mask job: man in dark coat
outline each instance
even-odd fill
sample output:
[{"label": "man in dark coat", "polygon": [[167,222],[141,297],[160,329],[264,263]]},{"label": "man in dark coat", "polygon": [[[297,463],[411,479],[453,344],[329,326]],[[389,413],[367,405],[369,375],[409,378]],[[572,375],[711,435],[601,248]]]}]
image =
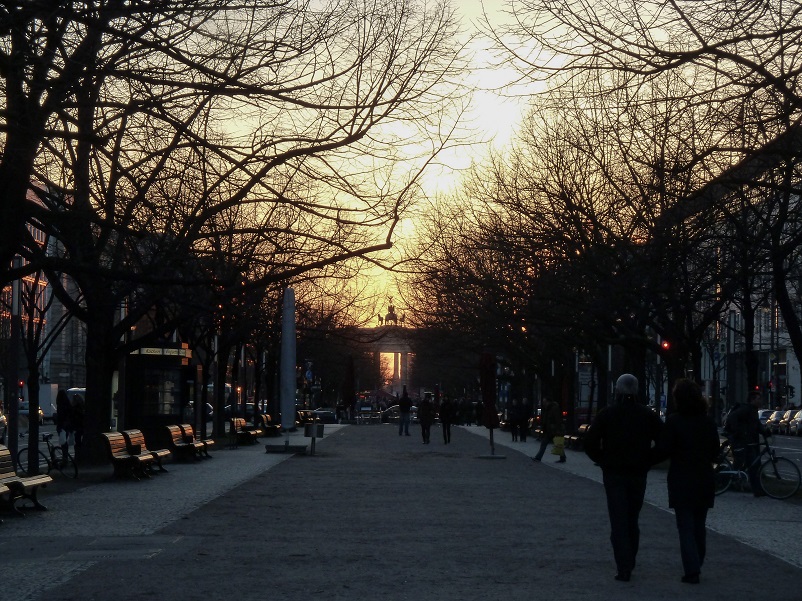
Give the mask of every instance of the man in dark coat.
[{"label": "man in dark coat", "polygon": [[399,429],[398,433],[400,437],[403,434],[410,437],[409,426],[411,419],[411,413],[412,403],[407,391],[406,385],[404,384],[402,394],[399,400]]},{"label": "man in dark coat", "polygon": [[[542,431],[539,451],[533,459],[533,460],[540,463],[549,443],[553,443],[554,436],[564,436],[565,430],[561,408],[558,402],[543,399],[542,406]],[[558,462],[562,463],[566,462],[564,447],[562,447]]]},{"label": "man in dark coat", "polygon": [[617,381],[615,386],[616,402],[598,413],[585,437],[585,453],[602,468],[611,529],[611,538],[617,569],[616,580],[629,581],[634,568],[639,545],[639,515],[644,500],[648,469],[660,459],[655,447],[664,425],[657,414],[644,405],[637,402],[638,382],[632,374],[623,374]]},{"label": "man in dark coat", "polygon": [[422,439],[424,444],[429,444],[431,427],[435,420],[436,414],[435,407],[430,393],[426,393],[418,408],[418,420],[421,427]]}]

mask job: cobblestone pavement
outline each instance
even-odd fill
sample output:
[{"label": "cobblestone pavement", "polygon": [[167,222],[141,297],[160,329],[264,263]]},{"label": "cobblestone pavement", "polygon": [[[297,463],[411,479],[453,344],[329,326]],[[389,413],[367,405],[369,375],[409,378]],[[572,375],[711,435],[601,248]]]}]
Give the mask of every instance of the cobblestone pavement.
[{"label": "cobblestone pavement", "polygon": [[[637,569],[630,583],[616,583],[604,497],[598,469],[581,453],[568,451],[568,463],[556,465],[549,454],[540,465],[530,461],[538,442],[510,443],[508,433],[495,432],[496,454],[491,459],[487,429],[454,428],[452,444],[444,445],[436,427],[429,445],[422,444],[417,428],[411,437],[399,437],[393,425],[332,426],[326,425],[326,438],[317,441],[315,456],[266,453],[264,444],[215,451],[213,460],[168,465],[169,472],[141,482],[112,480],[110,467],[84,473],[79,484],[57,480],[40,496],[50,510],[30,513],[25,519],[8,516],[0,527],[0,599],[14,601],[57,599],[61,601],[196,599],[263,599],[295,601],[311,599],[451,601],[527,599],[552,601],[697,599],[731,601],[790,601],[802,598],[802,522],[798,501],[778,501],[730,492],[718,497],[711,515],[707,558],[700,586],[680,584],[681,567],[674,518],[665,505],[665,472],[653,470],[641,519],[642,537]],[[309,441],[296,432],[286,441],[301,444]],[[279,439],[262,439],[263,443],[281,444]]]}]

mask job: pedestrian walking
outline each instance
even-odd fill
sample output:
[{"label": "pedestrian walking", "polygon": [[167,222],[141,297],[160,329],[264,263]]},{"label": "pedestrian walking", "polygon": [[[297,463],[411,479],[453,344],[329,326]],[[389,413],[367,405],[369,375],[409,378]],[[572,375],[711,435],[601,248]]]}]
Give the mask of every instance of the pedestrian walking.
[{"label": "pedestrian walking", "polygon": [[55,424],[60,446],[63,452],[62,457],[66,458],[69,451],[69,446],[75,444],[74,431],[73,412],[71,402],[65,390],[59,389],[56,399],[56,419]]},{"label": "pedestrian walking", "polygon": [[[540,462],[549,444],[553,445],[552,453],[559,456],[558,462],[562,463],[566,462],[566,458],[564,448],[564,443],[565,427],[563,421],[562,412],[559,403],[544,398],[542,401],[542,410],[541,414],[542,418],[542,431],[539,451],[534,458],[534,461]],[[562,437],[562,441],[558,440]]]},{"label": "pedestrian walking", "polygon": [[451,440],[451,426],[456,417],[456,405],[445,395],[444,395],[439,408],[439,416],[443,434],[444,444],[450,444]]},{"label": "pedestrian walking", "polygon": [[672,395],[676,411],[668,416],[658,446],[659,454],[670,459],[667,481],[669,507],[674,509],[684,574],[680,580],[684,583],[698,584],[700,580],[700,574],[706,551],[706,519],[708,510],[714,506],[715,488],[715,479],[713,463],[719,451],[719,437],[716,424],[707,414],[708,406],[697,383],[687,379],[680,379],[674,385]]},{"label": "pedestrian walking", "polygon": [[512,442],[517,442],[519,438],[521,415],[521,406],[518,399],[513,399],[508,410],[507,421],[510,429]]},{"label": "pedestrian walking", "polygon": [[431,427],[435,419],[435,407],[432,398],[431,393],[426,393],[418,408],[418,418],[421,428],[423,443],[428,445],[430,442],[430,435]]},{"label": "pedestrian walking", "polygon": [[411,414],[412,403],[408,395],[406,386],[403,386],[402,394],[398,401],[399,407],[399,429],[398,433],[400,437],[403,434],[410,437],[409,429]]},{"label": "pedestrian walking", "polygon": [[71,419],[74,435],[74,444],[76,452],[83,447],[84,432],[85,428],[84,424],[85,420],[85,399],[83,395],[79,394],[75,394],[72,399],[71,404]]},{"label": "pedestrian walking", "polygon": [[521,405],[521,415],[519,423],[519,438],[521,442],[526,442],[529,428],[529,421],[532,415],[531,407],[526,398],[524,398]]},{"label": "pedestrian walking", "polygon": [[663,423],[657,414],[644,405],[637,402],[638,380],[632,374],[623,374],[616,382],[614,404],[601,410],[593,421],[585,437],[585,450],[590,459],[601,466],[611,529],[611,539],[617,570],[615,580],[628,582],[635,566],[639,543],[639,515],[644,501],[648,469],[660,459],[656,446],[663,428]]}]

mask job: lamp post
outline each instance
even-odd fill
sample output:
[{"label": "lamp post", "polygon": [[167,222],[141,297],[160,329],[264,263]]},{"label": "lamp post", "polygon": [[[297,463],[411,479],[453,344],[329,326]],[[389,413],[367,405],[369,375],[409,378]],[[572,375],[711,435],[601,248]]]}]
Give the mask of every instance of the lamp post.
[{"label": "lamp post", "polygon": [[[21,343],[20,287],[20,281],[17,277],[12,283],[11,316],[11,326],[9,352],[8,389],[8,447],[11,453],[11,457],[16,457],[18,449],[19,433],[19,397],[18,388],[19,366],[19,351]],[[15,269],[20,266],[21,257],[15,257],[13,263]]]}]

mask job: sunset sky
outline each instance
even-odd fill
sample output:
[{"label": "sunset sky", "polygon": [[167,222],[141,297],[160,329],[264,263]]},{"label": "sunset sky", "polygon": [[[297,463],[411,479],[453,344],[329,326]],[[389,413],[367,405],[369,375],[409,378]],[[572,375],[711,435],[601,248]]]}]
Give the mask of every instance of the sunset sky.
[{"label": "sunset sky", "polygon": [[[497,59],[490,50],[490,42],[486,36],[478,35],[467,49],[473,59],[471,71],[467,77],[467,84],[474,88],[469,110],[463,119],[461,135],[470,136],[471,144],[459,145],[441,152],[435,164],[431,165],[423,177],[423,185],[427,198],[417,206],[409,216],[403,220],[397,230],[395,240],[399,246],[416,235],[415,223],[420,214],[425,212],[428,205],[440,197],[458,192],[463,173],[472,163],[481,162],[488,154],[491,148],[502,149],[511,142],[529,101],[519,88],[515,93],[502,88],[515,79],[515,73],[512,69],[493,66]],[[484,8],[492,22],[499,23],[505,18],[504,10],[508,0],[459,0],[452,3],[457,12],[467,39],[477,32]],[[377,291],[386,296],[393,295],[393,276],[377,269],[372,271],[371,278]]]}]

